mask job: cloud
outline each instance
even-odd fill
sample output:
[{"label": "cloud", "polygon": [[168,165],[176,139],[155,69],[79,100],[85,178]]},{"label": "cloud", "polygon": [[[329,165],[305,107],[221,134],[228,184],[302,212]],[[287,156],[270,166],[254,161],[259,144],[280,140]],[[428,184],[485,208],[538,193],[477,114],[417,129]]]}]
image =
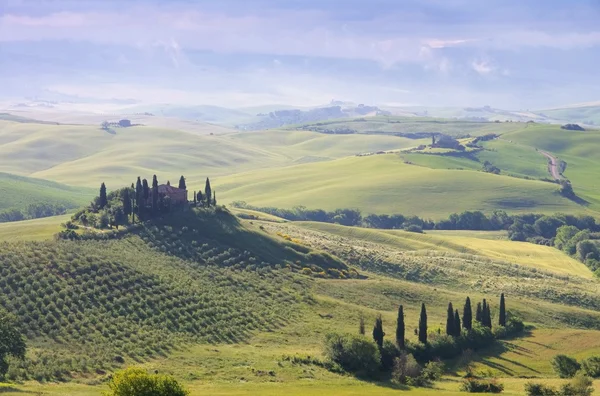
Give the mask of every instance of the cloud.
[{"label": "cloud", "polygon": [[483,60],[475,60],[471,62],[471,68],[476,72],[481,75],[488,75],[494,71],[494,67],[487,61]]}]

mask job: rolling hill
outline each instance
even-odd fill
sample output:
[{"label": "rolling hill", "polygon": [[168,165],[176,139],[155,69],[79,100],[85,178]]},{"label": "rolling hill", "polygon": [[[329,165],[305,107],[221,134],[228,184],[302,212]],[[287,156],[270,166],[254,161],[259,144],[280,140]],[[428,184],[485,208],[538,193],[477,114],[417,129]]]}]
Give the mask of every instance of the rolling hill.
[{"label": "rolling hill", "polygon": [[[392,334],[398,304],[404,304],[409,339],[413,341],[420,303],[427,303],[431,332],[443,327],[448,300],[460,304],[467,294],[476,301],[486,297],[496,308],[498,292],[507,292],[509,309],[532,325],[526,336],[503,342],[474,356],[476,372],[499,375],[508,395],[523,395],[524,375],[555,383],[550,360],[555,353],[569,353],[581,358],[600,353],[600,344],[594,341],[600,333],[600,310],[595,297],[597,283],[583,266],[551,248],[494,239],[485,233],[470,233],[418,234],[347,227],[329,224],[281,222],[277,219],[237,220],[225,211],[198,211],[157,220],[111,237],[110,233],[83,241],[0,242],[3,261],[0,304],[24,319],[31,349],[25,362],[13,367],[8,374],[17,378],[25,374],[36,380],[63,378],[69,381],[51,385],[29,382],[6,389],[8,395],[30,392],[94,395],[103,390],[104,373],[131,364],[174,375],[195,393],[308,395],[318,391],[336,394],[391,394],[398,390],[331,372],[315,363],[295,363],[295,359],[321,359],[323,336],[330,331],[356,332],[360,316],[369,324],[381,313],[386,331]],[[358,269],[361,279],[323,279],[287,270],[286,263],[304,268],[323,252],[330,252],[330,265],[346,269],[346,263]],[[436,395],[458,395],[457,377],[450,377],[435,384]],[[12,223],[14,234],[33,231],[35,224]],[[427,394],[431,389],[410,388],[409,395]],[[50,219],[36,220],[42,230]],[[11,236],[0,227],[0,240]],[[464,368],[459,364],[450,368],[460,373]]]},{"label": "rolling hill", "polygon": [[45,180],[13,175],[6,173],[0,173],[0,208],[0,212],[6,212],[14,210],[26,212],[29,206],[33,204],[52,206],[59,206],[69,209],[79,207],[90,201],[94,195],[93,190],[86,188],[74,187]]}]

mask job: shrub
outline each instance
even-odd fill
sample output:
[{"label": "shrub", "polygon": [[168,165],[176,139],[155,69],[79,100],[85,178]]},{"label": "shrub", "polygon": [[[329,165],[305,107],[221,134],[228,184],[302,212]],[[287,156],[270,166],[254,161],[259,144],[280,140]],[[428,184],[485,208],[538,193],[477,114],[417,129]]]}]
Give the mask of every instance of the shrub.
[{"label": "shrub", "polygon": [[380,360],[379,352],[375,343],[363,336],[331,333],[325,336],[325,356],[333,362],[338,364],[346,371],[362,376],[368,376],[378,371]]},{"label": "shrub", "polygon": [[472,393],[500,393],[504,390],[504,386],[495,379],[488,379],[466,378],[462,383],[460,387],[461,391]]},{"label": "shrub", "polygon": [[404,230],[408,232],[419,233],[423,233],[423,231],[422,227],[419,226],[414,224],[410,224],[412,225],[407,226]]},{"label": "shrub", "polygon": [[593,392],[593,384],[592,380],[588,377],[583,375],[578,375],[569,383],[565,384],[561,387],[560,396],[590,396]]},{"label": "shrub", "polygon": [[538,383],[533,383],[529,382],[525,384],[525,391],[527,396],[559,396],[559,392],[555,388]]},{"label": "shrub", "polygon": [[382,370],[388,372],[392,371],[395,363],[395,359],[399,357],[400,353],[398,349],[394,343],[388,340],[385,340],[382,347],[381,352],[381,362]]},{"label": "shrub", "polygon": [[593,356],[583,361],[581,365],[584,372],[587,376],[594,378],[599,378],[600,376],[600,356]]},{"label": "shrub", "polygon": [[144,370],[140,368],[130,368],[125,370],[115,373],[109,383],[110,391],[105,393],[105,396],[186,396],[190,393],[186,390],[171,376],[154,374],[154,375],[149,374]]},{"label": "shrub", "polygon": [[395,359],[394,365],[394,369],[392,374],[392,378],[398,382],[402,384],[412,384],[413,380],[421,376],[423,370],[416,360],[413,355],[405,352],[402,352],[400,356]]},{"label": "shrub", "polygon": [[559,376],[561,378],[570,378],[574,377],[577,372],[581,367],[577,360],[568,356],[564,355],[556,355],[551,362],[554,370]]}]

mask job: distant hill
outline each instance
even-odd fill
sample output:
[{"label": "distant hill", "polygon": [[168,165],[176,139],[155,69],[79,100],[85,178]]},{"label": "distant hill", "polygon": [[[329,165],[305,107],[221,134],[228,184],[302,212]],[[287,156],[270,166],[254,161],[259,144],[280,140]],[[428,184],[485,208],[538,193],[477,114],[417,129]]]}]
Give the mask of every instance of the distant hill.
[{"label": "distant hill", "polygon": [[62,184],[44,180],[14,175],[0,172],[0,214],[0,222],[10,220],[8,213],[22,212],[23,218],[34,218],[58,214],[64,210],[78,207],[90,201],[94,195],[93,190],[87,188],[73,187]]}]

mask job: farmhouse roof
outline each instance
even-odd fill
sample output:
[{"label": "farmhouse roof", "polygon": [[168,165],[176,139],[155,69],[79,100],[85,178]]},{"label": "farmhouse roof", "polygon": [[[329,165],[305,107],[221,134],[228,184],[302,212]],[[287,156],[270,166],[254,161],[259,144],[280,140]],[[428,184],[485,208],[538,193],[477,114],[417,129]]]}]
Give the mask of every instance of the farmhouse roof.
[{"label": "farmhouse roof", "polygon": [[187,190],[177,188],[169,185],[163,184],[158,186],[158,192],[162,194],[170,194],[174,193],[183,192]]}]

